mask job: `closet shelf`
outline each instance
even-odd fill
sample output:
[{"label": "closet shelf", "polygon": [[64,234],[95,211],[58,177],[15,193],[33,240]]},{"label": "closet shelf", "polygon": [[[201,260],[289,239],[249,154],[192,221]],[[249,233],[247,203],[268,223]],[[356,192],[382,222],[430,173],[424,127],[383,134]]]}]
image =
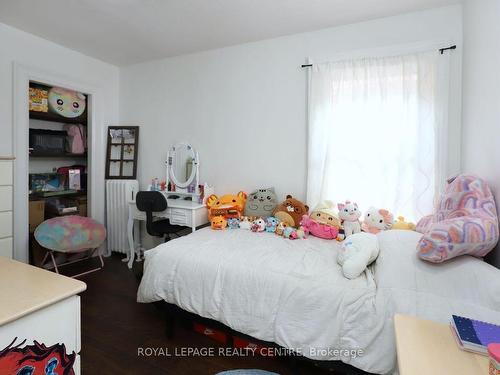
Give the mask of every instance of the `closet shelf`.
[{"label": "closet shelf", "polygon": [[86,159],[87,157],[87,153],[82,154],[62,153],[49,153],[31,152],[29,155],[30,158],[82,158]]},{"label": "closet shelf", "polygon": [[80,116],[76,118],[67,118],[51,112],[47,112],[29,111],[29,118],[32,119],[47,121],[52,122],[56,122],[66,124],[81,124],[85,126],[87,125],[87,110],[85,109],[84,113]]}]

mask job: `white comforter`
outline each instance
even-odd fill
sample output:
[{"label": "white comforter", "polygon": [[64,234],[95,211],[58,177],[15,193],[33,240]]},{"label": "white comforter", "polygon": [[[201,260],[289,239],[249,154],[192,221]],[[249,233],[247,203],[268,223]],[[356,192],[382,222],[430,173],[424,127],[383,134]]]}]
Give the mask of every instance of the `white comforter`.
[{"label": "white comforter", "polygon": [[[404,313],[447,323],[452,313],[459,314],[500,324],[500,271],[478,259],[464,256],[441,265],[427,264],[416,257],[415,248],[420,235],[414,232],[393,230],[379,234],[380,255],[376,263],[357,279],[351,280],[344,278],[336,261],[338,246],[336,242],[310,237],[305,240],[287,240],[273,234],[236,230],[214,231],[207,228],[157,247],[146,252],[145,271],[138,293],[138,302],[166,301],[201,316],[217,320],[242,333],[298,351],[309,358],[327,360],[341,360],[366,371],[376,373],[392,373],[396,366],[396,355],[393,322],[394,313]],[[362,349],[364,354],[355,357],[334,352],[333,349]]]}]

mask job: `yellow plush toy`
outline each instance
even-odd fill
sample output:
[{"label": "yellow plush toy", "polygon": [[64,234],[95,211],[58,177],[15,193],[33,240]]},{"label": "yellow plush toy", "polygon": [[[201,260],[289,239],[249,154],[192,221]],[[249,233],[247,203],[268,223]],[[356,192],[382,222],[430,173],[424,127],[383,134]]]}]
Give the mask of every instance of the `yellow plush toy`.
[{"label": "yellow plush toy", "polygon": [[226,228],[227,226],[227,220],[222,216],[213,216],[211,220],[211,228],[215,230],[222,230]]},{"label": "yellow plush toy", "polygon": [[399,216],[392,226],[391,229],[410,230],[415,231],[415,227],[416,228],[415,224],[410,222],[406,222],[403,216]]},{"label": "yellow plush toy", "polygon": [[242,215],[245,205],[247,196],[245,192],[240,191],[237,195],[227,194],[220,197],[214,194],[207,198],[206,205],[208,209],[208,213],[209,219],[215,216],[222,216],[227,219],[235,217],[238,218]]}]

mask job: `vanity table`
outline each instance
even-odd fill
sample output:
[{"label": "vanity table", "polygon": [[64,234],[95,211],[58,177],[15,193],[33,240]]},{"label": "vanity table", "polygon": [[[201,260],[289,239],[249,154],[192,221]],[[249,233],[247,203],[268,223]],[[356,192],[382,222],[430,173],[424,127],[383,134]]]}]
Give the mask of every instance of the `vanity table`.
[{"label": "vanity table", "polygon": [[[168,199],[168,193],[164,193],[167,198],[167,209],[162,212],[154,213],[154,218],[168,218],[172,224],[190,227],[193,233],[198,227],[208,223],[208,214],[206,206],[200,203],[178,199]],[[134,200],[129,201],[128,237],[130,249],[130,254],[127,267],[132,268],[135,255],[136,244],[134,240],[134,228],[136,221],[146,221],[146,213],[138,210]]]},{"label": "vanity table", "polygon": [[[190,228],[193,232],[199,227],[208,223],[208,212],[206,206],[199,202],[200,198],[199,181],[199,156],[192,146],[186,143],[179,143],[172,146],[168,152],[167,165],[166,181],[171,190],[162,191],[167,201],[167,209],[161,212],[152,213],[154,218],[165,218],[169,219],[171,224],[183,226]],[[138,221],[146,221],[146,213],[138,210],[136,205],[135,198],[128,202],[129,208],[129,212],[127,232],[128,238],[130,255],[128,261],[128,267],[132,268],[135,255],[136,243],[134,239],[139,237],[137,228],[139,227],[134,225]]]}]

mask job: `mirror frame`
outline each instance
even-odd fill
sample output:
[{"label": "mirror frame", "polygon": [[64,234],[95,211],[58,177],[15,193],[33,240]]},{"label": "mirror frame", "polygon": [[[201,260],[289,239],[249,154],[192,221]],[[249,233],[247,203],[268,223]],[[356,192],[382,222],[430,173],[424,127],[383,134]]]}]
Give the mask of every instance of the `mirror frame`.
[{"label": "mirror frame", "polygon": [[[179,142],[172,145],[168,152],[167,165],[168,169],[167,176],[177,187],[182,188],[186,188],[191,185],[197,176],[198,172],[199,159],[198,154],[194,148],[190,144],[183,142]],[[185,146],[193,152],[193,166],[191,170],[191,174],[188,179],[184,182],[179,181],[175,175],[173,164],[173,160],[176,154],[176,148],[181,146]],[[196,185],[196,190],[198,188]]]}]

